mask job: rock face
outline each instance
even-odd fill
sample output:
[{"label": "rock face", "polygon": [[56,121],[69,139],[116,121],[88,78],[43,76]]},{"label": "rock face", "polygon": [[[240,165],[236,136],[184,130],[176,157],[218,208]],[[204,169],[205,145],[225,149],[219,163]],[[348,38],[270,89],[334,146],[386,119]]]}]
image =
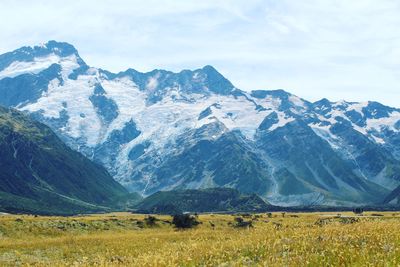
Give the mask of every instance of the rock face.
[{"label": "rock face", "polygon": [[212,67],[208,66],[193,71],[185,70],[178,73],[160,70],[143,73],[130,69],[118,74],[87,66],[72,45],[52,41],[40,47],[25,47],[0,56],[0,105],[15,107],[49,126],[72,148],[106,167],[112,176],[130,190],[146,196],[161,190],[230,187],[245,193],[257,193],[274,205],[344,205],[373,204],[379,202],[391,191],[400,185],[400,110],[374,102],[359,103],[347,102],[331,102],[325,99],[312,103],[282,90],[246,92],[238,89]]},{"label": "rock face", "polygon": [[0,207],[1,211],[42,213],[51,214],[72,214],[82,212],[90,212],[104,210],[101,206],[117,197],[128,194],[126,190],[111,177],[103,167],[92,162],[79,153],[72,150],[67,146],[46,126],[29,118],[25,115],[15,110],[0,107]]}]

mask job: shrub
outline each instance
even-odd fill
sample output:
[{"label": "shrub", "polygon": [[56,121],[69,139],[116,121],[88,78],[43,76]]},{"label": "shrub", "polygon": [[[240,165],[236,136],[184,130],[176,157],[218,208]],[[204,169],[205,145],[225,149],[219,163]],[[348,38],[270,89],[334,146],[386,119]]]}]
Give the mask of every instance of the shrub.
[{"label": "shrub", "polygon": [[144,225],[143,221],[139,221],[139,219],[136,223],[136,224],[139,228],[143,228],[144,226]]},{"label": "shrub", "polygon": [[173,216],[172,224],[177,228],[180,229],[186,229],[191,228],[196,226],[201,223],[198,221],[197,221],[196,217],[189,214],[178,214]]},{"label": "shrub", "polygon": [[353,211],[354,214],[361,215],[363,214],[363,209],[361,208],[354,208]]},{"label": "shrub", "polygon": [[339,222],[343,224],[351,224],[359,222],[360,220],[359,218],[347,217],[343,217],[339,219]]},{"label": "shrub", "polygon": [[283,226],[282,223],[277,222],[273,222],[274,227],[277,231],[278,230],[282,229]]},{"label": "shrub", "polygon": [[150,215],[144,219],[146,225],[149,226],[155,226],[156,224],[157,218],[153,216]]},{"label": "shrub", "polygon": [[214,229],[215,225],[213,222],[209,221],[210,226]]},{"label": "shrub", "polygon": [[329,224],[334,222],[334,219],[332,218],[319,218],[314,224],[314,225],[319,226],[321,227]]},{"label": "shrub", "polygon": [[253,227],[252,222],[253,221],[244,221],[242,217],[237,217],[233,220],[235,221],[234,226],[234,227],[243,228],[249,228]]},{"label": "shrub", "polygon": [[258,214],[254,214],[256,215],[253,215],[253,220],[257,221],[258,219],[262,218],[262,216]]}]

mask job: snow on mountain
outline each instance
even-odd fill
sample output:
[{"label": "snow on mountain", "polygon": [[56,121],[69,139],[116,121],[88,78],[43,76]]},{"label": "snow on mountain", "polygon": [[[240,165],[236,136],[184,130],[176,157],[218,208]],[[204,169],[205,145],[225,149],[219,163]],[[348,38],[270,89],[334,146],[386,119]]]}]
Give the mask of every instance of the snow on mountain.
[{"label": "snow on mountain", "polygon": [[69,44],[52,41],[41,47],[25,47],[0,56],[0,104],[18,108],[50,126],[57,134],[73,148],[105,166],[114,177],[129,189],[146,195],[159,190],[178,188],[196,188],[214,186],[234,187],[244,192],[256,192],[274,204],[286,205],[372,203],[399,184],[400,154],[400,110],[384,106],[376,102],[352,103],[341,101],[335,103],[325,99],[312,103],[282,90],[244,92],[236,88],[210,65],[194,71],[187,70],[177,73],[161,70],[143,73],[131,69],[116,74],[87,66],[75,49]]},{"label": "snow on mountain", "polygon": [[11,78],[18,76],[22,74],[30,73],[31,74],[36,74],[46,69],[52,65],[58,63],[62,60],[57,56],[53,54],[44,57],[34,58],[33,62],[15,61],[2,71],[0,73],[0,78],[10,77]]}]

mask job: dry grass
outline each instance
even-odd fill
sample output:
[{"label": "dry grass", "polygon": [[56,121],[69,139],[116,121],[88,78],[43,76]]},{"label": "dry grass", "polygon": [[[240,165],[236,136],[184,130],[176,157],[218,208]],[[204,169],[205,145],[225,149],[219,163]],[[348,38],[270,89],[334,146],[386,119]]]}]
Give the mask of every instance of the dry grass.
[{"label": "dry grass", "polygon": [[66,218],[60,217],[0,216],[0,265],[4,266],[66,266],[196,266],[277,266],[397,266],[400,262],[400,214],[386,213],[382,216],[357,216],[355,220],[350,213],[343,213],[341,217],[325,213],[287,214],[283,218],[281,213],[274,213],[270,219],[265,213],[253,222],[253,228],[243,229],[233,227],[234,215],[200,215],[199,220],[203,223],[194,229],[182,231],[175,230],[168,222],[172,219],[168,216],[155,216],[159,219],[154,227],[145,224],[143,215],[135,215],[120,213]]}]

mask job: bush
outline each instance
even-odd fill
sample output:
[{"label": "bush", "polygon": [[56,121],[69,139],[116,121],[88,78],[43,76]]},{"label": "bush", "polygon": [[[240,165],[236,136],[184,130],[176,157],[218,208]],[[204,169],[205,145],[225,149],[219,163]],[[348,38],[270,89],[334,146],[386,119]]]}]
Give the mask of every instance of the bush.
[{"label": "bush", "polygon": [[237,217],[233,220],[235,220],[234,227],[243,228],[249,228],[253,227],[252,222],[253,221],[244,221],[242,217]]},{"label": "bush", "polygon": [[137,222],[136,220],[136,224],[139,228],[143,228],[144,226],[144,222],[139,220]]},{"label": "bush", "polygon": [[361,208],[354,208],[353,211],[353,213],[358,215],[362,215],[364,210]]},{"label": "bush", "polygon": [[197,221],[196,217],[188,214],[178,214],[173,216],[172,224],[177,228],[180,229],[186,229],[191,228],[196,226],[201,223],[198,221]]},{"label": "bush", "polygon": [[313,224],[321,227],[329,224],[334,222],[334,218],[320,218]]},{"label": "bush", "polygon": [[339,219],[339,222],[343,224],[351,224],[359,222],[360,220],[359,218],[347,217],[343,217]]},{"label": "bush", "polygon": [[262,218],[262,216],[258,214],[254,214],[256,215],[253,215],[253,220],[257,221],[258,219]]},{"label": "bush", "polygon": [[147,226],[155,226],[156,224],[157,218],[153,216],[150,216],[150,215],[144,219],[145,222]]}]

